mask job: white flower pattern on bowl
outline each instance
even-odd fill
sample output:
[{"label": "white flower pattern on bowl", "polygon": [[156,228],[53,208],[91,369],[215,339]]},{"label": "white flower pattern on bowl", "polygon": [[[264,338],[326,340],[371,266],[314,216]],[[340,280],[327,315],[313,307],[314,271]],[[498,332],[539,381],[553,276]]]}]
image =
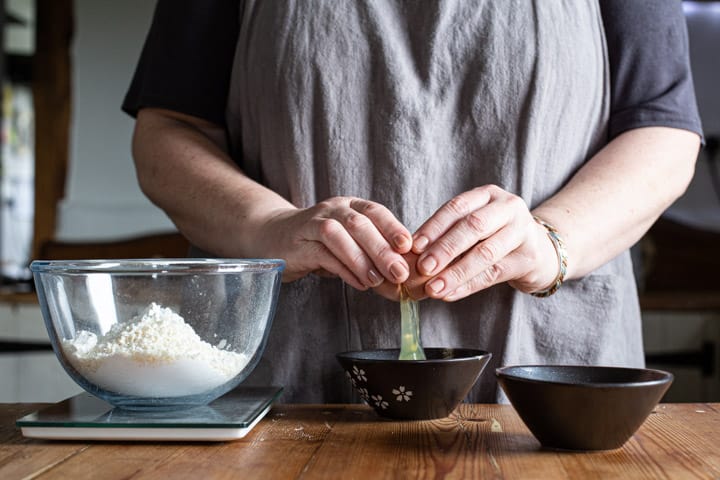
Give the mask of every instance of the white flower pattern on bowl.
[{"label": "white flower pattern on bowl", "polygon": [[353,373],[357,379],[358,381],[362,381],[366,382],[367,381],[367,377],[365,376],[365,372],[363,369],[359,369],[358,367],[354,365],[353,368]]},{"label": "white flower pattern on bowl", "polygon": [[382,396],[380,395],[372,395],[371,398],[377,407],[379,407],[383,409],[387,409],[389,405],[387,401],[384,401]]},{"label": "white flower pattern on bowl", "polygon": [[[384,401],[382,395],[371,395],[366,388],[358,386],[360,381],[367,382],[366,372],[354,365],[353,366],[352,372],[348,371],[345,372],[352,385],[356,390],[361,398],[361,400],[369,404],[374,403],[378,408],[387,409],[389,405],[387,401]],[[402,385],[392,389],[392,395],[394,395],[397,402],[410,402],[413,395],[413,391],[408,389],[403,385]]]},{"label": "white flower pattern on bowl", "polygon": [[411,390],[407,390],[405,386],[400,386],[397,388],[392,390],[392,394],[396,396],[396,401],[400,402],[404,401],[409,402],[413,393]]}]

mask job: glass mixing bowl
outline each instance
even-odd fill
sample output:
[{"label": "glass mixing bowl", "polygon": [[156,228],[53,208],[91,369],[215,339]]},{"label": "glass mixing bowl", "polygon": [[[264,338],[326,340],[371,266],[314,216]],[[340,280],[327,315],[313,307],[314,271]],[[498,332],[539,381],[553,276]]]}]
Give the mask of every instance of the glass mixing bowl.
[{"label": "glass mixing bowl", "polygon": [[262,355],[276,307],[284,261],[271,259],[126,259],[105,260],[34,261],[30,265],[46,327],[54,350],[60,362],[72,379],[88,392],[116,406],[139,410],[171,409],[204,405],[234,388],[252,372]]}]

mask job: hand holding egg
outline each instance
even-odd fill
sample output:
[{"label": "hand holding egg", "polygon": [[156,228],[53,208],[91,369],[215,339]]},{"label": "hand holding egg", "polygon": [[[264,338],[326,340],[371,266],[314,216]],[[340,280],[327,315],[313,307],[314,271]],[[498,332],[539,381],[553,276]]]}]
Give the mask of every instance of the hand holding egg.
[{"label": "hand holding egg", "polygon": [[[403,283],[410,297],[414,300],[421,300],[428,297],[425,291],[425,284],[433,277],[420,274],[417,269],[417,260],[419,255],[412,252],[408,252],[402,256],[406,261],[409,267],[410,272],[407,280]],[[375,292],[393,301],[400,301],[400,285],[394,284],[387,281],[374,288]]]}]

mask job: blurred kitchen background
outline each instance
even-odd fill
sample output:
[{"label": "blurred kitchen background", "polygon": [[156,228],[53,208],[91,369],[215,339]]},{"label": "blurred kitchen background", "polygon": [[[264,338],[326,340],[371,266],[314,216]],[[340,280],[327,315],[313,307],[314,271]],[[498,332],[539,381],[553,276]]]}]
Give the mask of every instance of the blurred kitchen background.
[{"label": "blurred kitchen background", "polygon": [[[27,267],[31,259],[183,256],[188,246],[165,215],[144,198],[137,185],[129,150],[133,122],[119,110],[151,19],[155,2],[147,0],[1,0],[0,23],[5,53],[0,58],[0,74],[2,79],[0,173],[0,402],[55,402],[80,391],[61,368],[49,346]],[[669,210],[634,249],[641,296],[647,365],[672,371],[677,377],[665,401],[720,401],[720,170],[718,148],[720,135],[720,1],[684,1],[689,32],[692,68],[707,144],[699,159],[696,174],[688,193]]]}]

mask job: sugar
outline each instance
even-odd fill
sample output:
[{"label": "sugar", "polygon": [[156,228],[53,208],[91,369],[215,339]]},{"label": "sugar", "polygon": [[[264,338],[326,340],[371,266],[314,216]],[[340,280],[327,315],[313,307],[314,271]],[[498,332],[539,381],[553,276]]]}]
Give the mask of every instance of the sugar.
[{"label": "sugar", "polygon": [[249,360],[247,355],[226,350],[220,346],[225,344],[224,338],[218,348],[201,339],[190,325],[180,315],[153,302],[143,313],[127,322],[114,324],[107,334],[99,338],[92,332],[80,331],[73,340],[63,340],[63,347],[70,362],[86,379],[102,388],[120,394],[147,397],[174,397],[199,394],[213,389],[232,379],[244,369]]}]

